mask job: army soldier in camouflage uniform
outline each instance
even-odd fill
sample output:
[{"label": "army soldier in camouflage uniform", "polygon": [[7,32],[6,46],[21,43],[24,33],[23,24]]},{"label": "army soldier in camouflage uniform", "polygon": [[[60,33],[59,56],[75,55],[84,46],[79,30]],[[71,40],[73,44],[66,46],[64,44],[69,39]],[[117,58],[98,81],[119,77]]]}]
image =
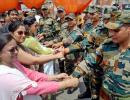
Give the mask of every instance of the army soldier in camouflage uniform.
[{"label": "army soldier in camouflage uniform", "polygon": [[[104,40],[108,38],[108,29],[104,27],[104,23],[100,21],[99,16],[98,14],[95,14],[91,17],[93,17],[92,20],[93,23],[91,23],[91,29],[87,30],[83,29],[83,32],[85,32],[88,34],[83,36],[87,37],[83,39],[85,40],[82,41],[82,43],[86,49],[87,51],[85,55],[89,54],[87,53],[91,53],[95,52],[95,50]],[[92,80],[91,80],[89,75],[88,74],[84,76],[84,79],[83,77],[86,86],[86,90],[87,88],[86,92],[82,93],[83,94],[78,95],[78,98],[90,98],[91,96],[91,91],[89,85],[91,86],[90,83]],[[99,78],[95,79],[100,81],[96,84],[97,86],[97,87],[100,86],[101,86],[101,79],[100,75],[103,75],[101,74],[103,73],[98,73],[98,71],[97,69],[97,73],[99,74],[95,75],[96,72],[95,71],[92,75],[95,77],[98,77],[99,75]],[[103,22],[104,20],[106,24],[109,20],[110,16],[106,15],[104,16],[103,17]],[[94,92],[99,89],[97,88],[97,89],[93,89]],[[96,86],[91,85],[94,87],[92,88],[96,88]],[[102,70],[101,68],[100,70]],[[92,13],[92,10],[91,11]]]},{"label": "army soldier in camouflage uniform", "polygon": [[[100,99],[103,100],[129,100],[130,98],[130,93],[129,84],[130,86],[129,80],[130,74],[129,76],[130,70],[129,68],[130,64],[130,24],[130,15],[126,14],[123,13],[120,18],[118,22],[108,22],[105,26],[109,29],[110,35],[112,39],[109,39],[104,42],[99,48],[97,48],[96,52],[91,54],[88,54],[85,58],[86,65],[85,66],[85,62],[83,66],[82,61],[79,65],[80,67],[81,65],[83,69],[85,67],[90,70],[88,71],[87,69],[87,71],[90,76],[94,73],[92,72],[96,73],[100,71],[102,69],[104,70],[103,85],[102,83],[103,91],[108,95],[109,99],[103,98]],[[91,92],[93,96],[94,91],[95,92],[93,87],[95,84],[96,86],[98,82],[96,78],[99,78],[94,75],[90,78],[91,80]],[[96,95],[98,95],[100,87],[95,91],[97,92]],[[101,72],[102,74],[102,71]]]},{"label": "army soldier in camouflage uniform", "polygon": [[106,38],[107,40],[108,35],[108,33],[107,35],[108,31],[106,28],[105,29],[102,21],[100,21],[99,14],[96,13],[93,17],[92,19],[92,23],[93,27],[89,32],[90,36],[91,36],[96,40],[94,41],[97,46],[101,45],[99,44],[102,43]]},{"label": "army soldier in camouflage uniform", "polygon": [[43,28],[42,32],[43,30],[43,33],[44,37],[45,35],[44,41],[49,41],[54,39],[56,35],[60,30],[60,28],[59,28],[57,23],[56,22],[53,18],[49,16],[50,13],[48,8],[47,5],[44,5],[41,7],[42,19],[39,20],[41,20],[40,24],[42,21],[43,26],[42,24]]},{"label": "army soldier in camouflage uniform", "polygon": [[61,42],[63,38],[67,38],[65,36],[65,34],[67,31],[68,24],[66,20],[65,19],[66,12],[65,11],[63,7],[62,6],[58,6],[60,7],[57,7],[57,12],[56,19],[58,26],[60,30],[61,31],[57,33],[56,38],[52,39],[54,40],[49,41],[48,45],[49,44],[52,45],[58,42]]},{"label": "army soldier in camouflage uniform", "polygon": [[63,45],[65,48],[66,46],[66,53],[70,53],[66,55],[65,64],[66,71],[67,71],[70,75],[72,71],[72,67],[74,67],[74,65],[77,61],[76,57],[77,59],[79,56],[79,52],[81,48],[80,49],[80,45],[79,42],[82,41],[83,36],[81,31],[77,26],[76,22],[76,18],[74,14],[73,13],[69,13],[71,14],[67,15],[65,19],[67,20],[68,24],[67,32],[63,35],[65,35],[62,41],[63,42],[60,42],[56,44],[53,45],[53,47],[57,47]]},{"label": "army soldier in camouflage uniform", "polygon": [[113,6],[112,5],[111,12],[111,19],[112,21],[116,21],[116,20],[121,14],[121,9],[120,11],[117,7]]},{"label": "army soldier in camouflage uniform", "polygon": [[[84,16],[84,25],[83,25],[83,30],[84,32],[88,32],[92,28],[92,18],[94,14],[96,11],[93,9],[92,8],[87,8],[87,9],[85,9],[84,14],[86,15]],[[85,33],[84,33],[85,34]],[[87,34],[87,33],[86,33]]]}]

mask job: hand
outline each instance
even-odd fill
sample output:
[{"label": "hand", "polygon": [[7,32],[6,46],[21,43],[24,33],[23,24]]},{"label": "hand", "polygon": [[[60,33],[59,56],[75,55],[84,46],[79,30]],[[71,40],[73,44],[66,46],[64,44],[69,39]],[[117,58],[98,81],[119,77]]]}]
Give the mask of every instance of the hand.
[{"label": "hand", "polygon": [[54,45],[53,43],[52,48],[58,48],[63,45],[62,44],[61,42],[60,42],[55,44]]},{"label": "hand", "polygon": [[69,74],[64,73],[60,73],[62,74],[58,74],[56,77],[58,81],[59,80],[61,79],[62,80],[70,78],[71,77],[67,75]]},{"label": "hand", "polygon": [[55,54],[59,52],[63,52],[64,54],[64,47],[62,46],[58,48],[54,48],[54,52]]},{"label": "hand", "polygon": [[71,79],[70,83],[71,83],[73,88],[77,87],[79,84],[79,79],[78,78],[74,78],[72,79]]},{"label": "hand", "polygon": [[44,35],[43,34],[39,34],[35,37],[39,40],[40,40],[44,39]]},{"label": "hand", "polygon": [[64,57],[64,53],[63,52],[59,52],[55,54],[56,58],[58,59],[59,58],[63,58]]},{"label": "hand", "polygon": [[65,80],[65,82],[68,88],[74,88],[78,86],[79,82],[78,78],[72,78]]},{"label": "hand", "polygon": [[43,43],[45,44],[44,45],[48,47],[52,46],[53,45],[53,41],[47,41]]}]

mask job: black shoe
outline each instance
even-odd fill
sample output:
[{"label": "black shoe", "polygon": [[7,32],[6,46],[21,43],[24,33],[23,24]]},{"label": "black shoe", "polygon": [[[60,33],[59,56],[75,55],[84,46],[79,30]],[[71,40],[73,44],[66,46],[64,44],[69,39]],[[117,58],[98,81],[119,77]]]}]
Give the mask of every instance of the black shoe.
[{"label": "black shoe", "polygon": [[67,90],[67,94],[71,94],[77,90],[77,88],[70,88]]},{"label": "black shoe", "polygon": [[88,90],[88,93],[87,91],[83,93],[78,95],[78,99],[91,98],[91,94]]}]

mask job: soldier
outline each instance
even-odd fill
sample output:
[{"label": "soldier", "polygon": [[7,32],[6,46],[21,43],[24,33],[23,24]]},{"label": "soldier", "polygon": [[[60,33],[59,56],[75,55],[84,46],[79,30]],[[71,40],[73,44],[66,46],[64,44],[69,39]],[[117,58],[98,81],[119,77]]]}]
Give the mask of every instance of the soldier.
[{"label": "soldier", "polygon": [[[103,68],[104,74],[102,88],[103,86],[103,91],[107,96],[107,98],[101,98],[101,100],[128,100],[130,99],[129,92],[130,94],[129,87],[129,80],[130,74],[129,76],[130,68],[129,70],[130,62],[130,40],[130,15],[122,13],[122,14],[118,22],[109,22],[104,26],[108,28],[110,33],[111,39],[106,40],[103,44],[101,44],[99,48],[97,48],[95,53],[90,54],[85,57],[86,66],[84,62],[84,66],[82,63],[82,62],[78,65],[83,67],[89,68],[91,69],[91,73],[89,73],[91,77],[91,90],[92,96],[94,92],[95,92],[93,87],[98,86],[97,84],[98,82],[96,78],[100,78],[99,77],[95,77],[95,74],[92,73],[97,73],[97,71],[102,73],[101,69]],[[99,95],[99,91],[101,86],[97,87],[99,88],[95,88],[97,93],[96,94],[98,97]],[[85,72],[90,72],[88,71],[87,71]]]},{"label": "soldier", "polygon": [[[110,95],[108,96],[110,99],[111,100],[128,100],[130,99],[129,92],[130,94],[129,87],[129,77],[130,77],[128,73],[130,72],[129,66],[130,66],[130,46],[130,13],[122,13],[120,17],[117,22],[111,22],[106,24],[106,27],[109,29],[110,33],[111,38],[112,36],[112,41],[108,42],[105,44],[103,44],[102,49],[105,49],[101,52],[105,55],[102,57],[104,57],[102,65],[105,70],[105,73],[103,83],[103,89],[106,94],[110,93]],[[103,98],[103,100],[106,100],[106,98]],[[105,48],[107,46],[110,48]]]},{"label": "soldier", "polygon": [[59,34],[60,40],[58,41],[62,41],[63,38],[65,38],[64,35],[67,30],[68,24],[66,20],[65,19],[66,12],[65,11],[63,7],[59,6],[57,9],[57,21],[60,27],[60,31]]},{"label": "soldier", "polygon": [[[86,32],[88,32],[92,27],[92,18],[94,14],[96,11],[95,10],[91,8],[87,8],[86,10],[85,8],[84,15],[85,13],[84,20],[83,31]],[[85,33],[83,34],[88,34],[86,33]]]},{"label": "soldier", "polygon": [[41,9],[42,17],[44,19],[40,20],[44,22],[42,22],[43,24],[43,35],[45,36],[44,41],[48,41],[53,40],[57,32],[58,33],[60,30],[58,26],[57,28],[57,24],[55,20],[49,16],[50,13],[48,8],[47,5],[42,5]]},{"label": "soldier", "polygon": [[[86,36],[86,37],[82,42],[87,51],[87,52],[85,55],[89,54],[88,53],[92,53],[96,51],[95,50],[104,40],[108,38],[108,29],[104,27],[104,23],[99,20],[99,16],[98,14],[94,14],[92,20],[93,23],[91,24],[92,26],[91,25],[91,30],[87,31],[89,33]],[[96,90],[98,91],[99,90],[98,87],[99,86],[100,88],[101,84],[101,79],[100,75],[102,75],[102,72],[101,74],[97,72],[99,71],[99,70],[98,68],[96,73],[95,71],[91,80],[90,77],[88,74],[84,76],[84,79],[83,77],[86,87],[86,91],[83,93],[79,95],[78,96],[79,99],[85,98],[89,98],[91,97],[91,93],[90,86],[92,86],[92,90],[94,98],[97,97]],[[110,17],[109,15],[105,15],[104,17],[103,15],[103,22],[104,20],[106,24],[109,21]],[[92,83],[92,85],[90,84],[93,78],[94,79],[95,79],[95,77],[98,82],[96,85],[97,85],[97,88],[94,84],[94,87]],[[82,64],[85,62],[80,63]],[[100,71],[101,70],[103,69],[100,69]]]},{"label": "soldier", "polygon": [[66,21],[65,22],[65,17],[66,13],[63,7],[62,6],[58,6],[60,7],[57,7],[57,21],[60,25],[61,26],[61,30],[68,27],[66,26],[68,25]]},{"label": "soldier", "polygon": [[71,74],[72,71],[72,67],[74,67],[74,64],[78,61],[76,61],[79,56],[79,53],[78,53],[80,50],[81,49],[79,43],[82,39],[83,38],[81,30],[77,27],[76,20],[76,18],[74,14],[73,13],[69,13],[71,14],[67,15],[65,19],[67,20],[68,24],[67,32],[63,35],[65,35],[64,37],[66,38],[63,38],[62,42],[60,42],[56,44],[53,45],[53,47],[58,47],[62,45],[65,47],[66,47],[66,53],[70,53],[66,55],[65,64],[66,69],[69,74]]},{"label": "soldier", "polygon": [[113,6],[112,5],[111,12],[111,19],[112,21],[116,21],[116,20],[121,14],[121,9],[120,11],[117,7]]},{"label": "soldier", "polygon": [[49,44],[51,45],[55,44],[53,43],[61,42],[64,37],[65,39],[64,35],[65,36],[64,34],[66,33],[68,24],[65,20],[65,17],[66,13],[63,7],[62,6],[58,6],[60,7],[57,7],[57,16],[56,14],[57,20],[56,18],[58,26],[60,30],[59,34],[58,32],[54,40],[49,41]]}]

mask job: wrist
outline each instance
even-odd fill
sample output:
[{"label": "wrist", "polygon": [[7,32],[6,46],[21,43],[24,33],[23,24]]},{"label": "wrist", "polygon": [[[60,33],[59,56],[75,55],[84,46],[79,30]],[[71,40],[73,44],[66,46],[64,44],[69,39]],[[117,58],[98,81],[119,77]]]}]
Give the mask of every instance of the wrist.
[{"label": "wrist", "polygon": [[63,42],[60,42],[60,45],[63,45]]},{"label": "wrist", "polygon": [[64,51],[65,54],[69,53],[70,49],[69,51],[69,48],[65,48]]}]

